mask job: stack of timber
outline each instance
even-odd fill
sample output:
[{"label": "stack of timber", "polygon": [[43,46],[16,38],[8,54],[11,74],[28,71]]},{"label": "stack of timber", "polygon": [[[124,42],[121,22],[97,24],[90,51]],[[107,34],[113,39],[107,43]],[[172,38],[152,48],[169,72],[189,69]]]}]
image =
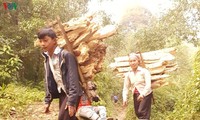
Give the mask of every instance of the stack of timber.
[{"label": "stack of timber", "polygon": [[66,44],[66,40],[65,40],[61,29],[57,20],[55,21],[48,22],[48,27],[51,27],[56,33],[58,46],[62,47],[67,49],[67,45],[68,43],[72,48],[73,52],[77,59],[80,69],[85,80],[93,80],[93,77],[94,79],[96,73],[100,72],[102,69],[102,64],[106,53],[106,49],[107,47],[103,40],[115,34],[116,32],[116,28],[114,25],[110,25],[102,26],[93,20],[94,16],[90,15],[91,16],[85,16],[78,18],[74,18],[67,22],[63,22],[62,25],[64,27],[64,31],[66,35],[69,42]]},{"label": "stack of timber", "polygon": [[[165,78],[169,77],[169,73],[174,71],[178,68],[175,58],[176,49],[174,48],[165,48],[167,49],[163,49],[154,51],[146,52],[137,55],[142,56],[141,62],[142,61],[140,66],[142,66],[146,68],[150,71],[151,74],[152,86],[153,89],[170,84],[168,82],[164,80]],[[124,77],[124,74],[129,71],[131,70],[128,60],[129,59],[128,56],[124,56],[120,57],[114,58],[115,62],[110,64],[109,66],[113,69],[113,71],[117,72],[117,76],[122,77]],[[143,66],[142,64],[143,62]]]}]

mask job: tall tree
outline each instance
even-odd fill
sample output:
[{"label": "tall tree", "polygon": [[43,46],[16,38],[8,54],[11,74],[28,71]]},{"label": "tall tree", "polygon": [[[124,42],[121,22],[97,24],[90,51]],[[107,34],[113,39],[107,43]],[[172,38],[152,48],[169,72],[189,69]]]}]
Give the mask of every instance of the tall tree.
[{"label": "tall tree", "polygon": [[[85,13],[86,9],[87,0],[71,1],[73,0],[24,0],[14,0],[10,2],[16,2],[17,4],[16,10],[5,10],[1,7],[0,6],[1,11],[3,11],[0,15],[0,35],[5,39],[12,39],[16,41],[12,43],[12,47],[14,54],[18,55],[23,62],[23,66],[20,71],[21,80],[25,79],[28,80],[33,80],[37,82],[38,80],[42,79],[41,71],[42,59],[38,49],[34,48],[33,44],[36,39],[35,35],[36,35],[38,29],[42,28],[40,27],[45,27],[45,22],[49,21],[50,20],[55,20],[58,15],[62,18],[63,21],[67,21],[74,17],[77,17],[84,13]],[[3,0],[0,3],[6,2]]]}]

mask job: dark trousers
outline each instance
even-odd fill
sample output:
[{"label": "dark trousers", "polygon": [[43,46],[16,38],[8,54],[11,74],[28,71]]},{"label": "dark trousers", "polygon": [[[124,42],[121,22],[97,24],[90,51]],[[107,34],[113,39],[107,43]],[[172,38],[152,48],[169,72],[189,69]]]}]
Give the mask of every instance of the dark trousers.
[{"label": "dark trousers", "polygon": [[145,96],[143,100],[141,101],[137,101],[137,97],[141,94],[137,93],[136,95],[136,92],[133,96],[134,101],[134,105],[135,113],[139,120],[150,120],[151,105],[151,101],[152,99],[153,93],[148,94],[150,95]]},{"label": "dark trousers", "polygon": [[[67,101],[67,97],[65,93],[62,91],[59,97],[59,113],[58,120],[78,120],[75,115],[74,113],[74,116],[71,117],[70,118],[69,113],[68,109],[65,109]],[[78,100],[79,102],[79,99]]]}]

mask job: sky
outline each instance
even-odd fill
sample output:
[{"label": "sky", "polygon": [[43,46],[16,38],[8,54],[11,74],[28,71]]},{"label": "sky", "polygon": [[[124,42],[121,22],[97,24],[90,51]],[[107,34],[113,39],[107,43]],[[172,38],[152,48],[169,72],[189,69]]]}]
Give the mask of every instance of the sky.
[{"label": "sky", "polygon": [[143,7],[147,9],[154,15],[159,17],[161,14],[161,12],[165,12],[165,10],[170,8],[171,7],[172,7],[170,0],[111,0],[104,0],[104,2],[100,3],[99,4],[98,0],[91,0],[88,5],[89,13],[94,12],[101,10],[105,11],[107,14],[111,16],[111,20],[117,23],[118,23],[123,19],[123,15],[127,9],[132,8],[139,6]]}]

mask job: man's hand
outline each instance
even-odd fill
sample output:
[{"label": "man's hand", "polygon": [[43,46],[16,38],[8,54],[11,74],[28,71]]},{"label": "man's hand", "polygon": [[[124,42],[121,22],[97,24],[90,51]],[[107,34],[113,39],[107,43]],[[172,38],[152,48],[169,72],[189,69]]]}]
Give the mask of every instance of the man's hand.
[{"label": "man's hand", "polygon": [[45,104],[45,108],[43,109],[45,109],[44,113],[49,113],[51,111],[49,110],[50,104]]},{"label": "man's hand", "polygon": [[66,105],[65,109],[68,109],[69,113],[69,116],[72,117],[76,112],[76,107],[72,106],[70,106]]},{"label": "man's hand", "polygon": [[140,95],[137,97],[137,101],[142,101],[144,98],[144,96],[142,95]]},{"label": "man's hand", "polygon": [[123,101],[123,107],[126,107],[127,105],[127,101]]}]

